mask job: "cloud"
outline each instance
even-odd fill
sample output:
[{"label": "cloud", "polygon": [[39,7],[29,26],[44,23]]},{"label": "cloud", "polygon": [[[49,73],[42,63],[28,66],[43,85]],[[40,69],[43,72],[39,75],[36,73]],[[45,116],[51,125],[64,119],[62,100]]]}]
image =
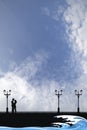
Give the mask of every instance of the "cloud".
[{"label": "cloud", "polygon": [[[74,89],[75,89],[75,88],[79,90],[82,89],[84,90],[83,95],[81,99],[81,107],[83,111],[87,109],[86,105],[86,101],[85,99],[87,95],[86,92],[87,94],[87,78],[86,80],[87,74],[87,35],[86,37],[87,31],[87,1],[85,0],[81,1],[83,0],[66,0],[67,6],[67,7],[64,12],[64,15],[63,16],[65,21],[66,31],[68,37],[67,40],[69,44],[72,49],[72,57],[74,62],[75,60],[78,64],[78,68],[80,67],[81,72],[82,72],[79,76],[79,78],[75,80],[75,84],[72,84]],[[78,70],[79,72],[79,69]]]},{"label": "cloud", "polygon": [[[57,18],[64,10],[63,18],[64,16],[65,23],[69,46],[72,48],[72,53],[70,62],[69,60],[70,65],[75,63],[73,67],[73,64],[71,67],[72,70],[75,66],[76,67],[76,71],[79,71],[81,69],[82,72],[78,79],[76,79],[74,83],[70,83],[67,81],[65,81],[60,84],[53,78],[54,79],[50,79],[42,77],[41,78],[41,80],[37,80],[37,75],[41,76],[40,73],[43,69],[43,65],[47,60],[48,56],[44,53],[45,52],[36,54],[33,56],[29,57],[19,65],[18,65],[13,62],[11,65],[11,70],[0,77],[0,96],[0,103],[1,105],[0,110],[5,110],[5,102],[6,98],[3,94],[3,89],[9,90],[10,89],[12,90],[12,94],[9,98],[9,102],[11,101],[12,97],[16,98],[18,102],[17,105],[17,110],[20,111],[49,111],[53,111],[57,110],[57,98],[54,93],[55,89],[59,89],[57,90],[63,89],[63,95],[62,95],[60,100],[61,110],[64,111],[69,111],[76,110],[77,106],[77,98],[75,95],[74,90],[77,89],[84,89],[83,94],[80,99],[81,103],[81,110],[86,111],[87,108],[86,103],[86,97],[87,85],[86,87],[87,81],[86,82],[87,72],[87,46],[86,41],[87,41],[86,37],[87,29],[86,25],[87,19],[86,20],[87,11],[86,6],[87,4],[85,0],[84,1],[84,2],[80,0],[66,0],[67,4],[67,8],[62,10],[62,6],[59,12],[57,11],[55,12],[54,19],[59,20],[55,18]],[[49,16],[51,14],[50,13],[46,7],[43,12],[44,12],[44,14]],[[9,103],[9,107],[11,111],[11,107]],[[79,66],[77,68],[75,64]]]},{"label": "cloud", "polygon": [[20,76],[30,79],[34,77],[38,72],[39,70],[40,72],[42,68],[41,68],[43,64],[46,60],[47,59],[47,55],[45,53],[41,52],[39,53],[41,54],[37,54],[34,56],[26,58],[24,62],[21,64],[19,65],[21,66],[16,66],[15,70],[14,68],[14,73],[15,73]]},{"label": "cloud", "polygon": [[67,0],[66,1],[68,5],[68,6],[64,13],[64,18],[66,23],[66,27],[67,31],[66,29],[68,35],[69,41],[73,50],[73,51],[76,56],[76,60],[77,58],[81,60],[80,61],[80,63],[82,59],[80,58],[82,58],[87,55],[86,52],[87,52],[86,47],[87,49],[86,45],[87,47],[86,42],[87,40],[85,34],[87,30],[86,27],[86,15],[85,11],[86,13],[86,8],[84,2],[80,0],[75,1],[69,0],[71,1]]},{"label": "cloud", "polygon": [[[59,89],[62,87],[64,90],[64,94],[61,101],[62,106],[60,107],[65,108],[61,110],[77,110],[77,98],[74,91],[76,89],[78,90],[83,89],[83,93],[80,99],[81,102],[80,103],[81,111],[86,111],[87,109],[86,103],[87,91],[87,35],[86,37],[87,31],[87,1],[85,0],[66,0],[66,6],[61,5],[57,4],[56,9],[52,12],[51,10],[51,14],[50,17],[59,22],[60,18],[61,19],[61,23],[62,21],[66,28],[66,32],[65,36],[67,36],[67,41],[68,45],[71,49],[71,53],[70,58],[68,63],[70,63],[67,65],[71,66],[70,69],[72,69],[68,72],[69,71],[65,71],[71,76],[75,76],[76,73],[73,74],[69,72],[76,71],[78,75],[78,78],[74,78],[74,83],[72,80],[70,84],[68,81],[62,82],[62,83],[61,87],[60,88],[60,84],[58,87]],[[65,74],[66,76],[66,73]],[[65,101],[67,102],[64,102]]]},{"label": "cloud", "polygon": [[[4,75],[0,77],[0,107],[0,111],[5,111],[6,103],[6,98],[3,93],[3,90],[11,90],[11,96],[9,96],[9,111],[11,111],[11,99],[14,97],[17,101],[17,111],[57,111],[58,100],[56,95],[55,97],[55,89],[59,90],[61,89],[63,90],[63,94],[60,99],[60,103],[61,111],[74,110],[75,110],[75,104],[72,98],[74,91],[71,90],[69,91],[66,90],[70,87],[70,84],[65,82],[64,82],[60,85],[58,82],[53,79],[50,79],[52,80],[42,77],[42,79],[41,80],[37,80],[36,76],[35,78],[36,73],[39,73],[42,68],[43,62],[46,62],[48,56],[45,55],[47,54],[39,53],[31,57],[29,57],[19,65],[15,65],[12,70],[6,73],[4,73]],[[68,109],[67,107],[68,105]],[[73,86],[72,87],[73,89]],[[75,100],[75,97],[74,98]]]},{"label": "cloud", "polygon": [[29,57],[22,63],[19,65],[18,66],[16,65],[12,68],[14,69],[4,74],[0,79],[0,86],[1,84],[0,91],[0,103],[1,105],[0,110],[2,111],[4,110],[5,112],[6,98],[3,93],[3,90],[12,90],[11,96],[9,96],[9,109],[11,112],[11,102],[10,104],[12,97],[13,97],[17,99],[17,110],[20,111],[40,111],[55,110],[56,108],[56,104],[55,100],[54,91],[58,85],[59,84],[54,81],[44,80],[44,77],[41,82],[40,80],[39,82],[33,77],[35,76],[37,72],[39,72],[42,65],[45,61],[47,56],[45,56],[47,55],[42,53],[38,54],[34,55],[36,56]]},{"label": "cloud", "polygon": [[82,1],[80,0],[74,1],[72,0],[68,1],[70,0],[66,0],[68,5],[68,7],[64,14],[65,21],[67,24],[66,26],[67,30],[67,34],[68,34],[71,45],[73,47],[73,51],[77,54],[75,55],[78,55],[78,59],[80,59],[80,62],[84,73],[87,73],[86,69],[87,51],[87,36],[86,38],[87,30],[87,7],[86,9],[87,2],[86,0]]}]

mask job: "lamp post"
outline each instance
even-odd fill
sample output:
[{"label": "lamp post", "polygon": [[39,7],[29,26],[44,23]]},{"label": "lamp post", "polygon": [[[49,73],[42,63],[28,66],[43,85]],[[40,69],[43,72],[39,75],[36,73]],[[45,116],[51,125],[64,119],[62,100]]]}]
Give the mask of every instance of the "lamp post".
[{"label": "lamp post", "polygon": [[8,114],[8,98],[11,94],[11,90],[5,91],[7,90],[3,90],[3,92],[6,97],[6,111]]},{"label": "lamp post", "polygon": [[60,111],[60,105],[59,107],[60,103],[60,99],[59,101],[61,94],[62,96],[62,91],[64,90],[57,91],[59,90],[55,90],[55,94],[58,98],[58,114]]},{"label": "lamp post", "polygon": [[82,90],[75,90],[75,95],[77,96],[78,102],[77,112],[79,113],[80,110],[79,105],[79,98],[82,94]]}]

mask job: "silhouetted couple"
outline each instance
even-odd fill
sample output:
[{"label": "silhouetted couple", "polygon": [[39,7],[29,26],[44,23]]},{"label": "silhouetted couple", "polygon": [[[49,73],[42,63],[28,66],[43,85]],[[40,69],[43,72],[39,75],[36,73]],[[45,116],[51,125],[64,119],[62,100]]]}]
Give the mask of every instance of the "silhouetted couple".
[{"label": "silhouetted couple", "polygon": [[17,101],[13,98],[11,102],[12,109],[12,113],[16,113],[16,107]]}]

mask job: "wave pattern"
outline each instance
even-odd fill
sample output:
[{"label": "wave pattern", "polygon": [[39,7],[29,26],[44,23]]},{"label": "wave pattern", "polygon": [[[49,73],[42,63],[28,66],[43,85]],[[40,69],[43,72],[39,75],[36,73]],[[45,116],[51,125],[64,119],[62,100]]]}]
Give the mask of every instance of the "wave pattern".
[{"label": "wave pattern", "polygon": [[87,120],[84,118],[77,116],[63,115],[59,116],[54,117],[58,120],[52,124],[54,125],[52,126],[60,128],[58,129],[60,130],[64,130],[62,129],[68,130],[66,129],[75,130],[73,129],[78,130],[87,130]]}]

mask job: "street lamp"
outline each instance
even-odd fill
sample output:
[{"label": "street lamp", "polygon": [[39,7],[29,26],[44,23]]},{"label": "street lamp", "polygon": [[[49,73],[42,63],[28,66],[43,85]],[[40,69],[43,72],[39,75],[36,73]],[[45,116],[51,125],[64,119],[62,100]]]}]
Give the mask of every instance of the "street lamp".
[{"label": "street lamp", "polygon": [[75,90],[75,95],[77,96],[78,102],[77,112],[79,113],[80,110],[79,105],[79,98],[82,94],[82,90]]},{"label": "street lamp", "polygon": [[3,92],[6,97],[6,111],[8,114],[8,98],[11,94],[11,90],[5,91],[7,90],[3,90]]},{"label": "street lamp", "polygon": [[59,103],[60,100],[59,99],[62,94],[62,91],[64,90],[57,91],[59,90],[55,90],[55,94],[58,98],[58,114],[60,111],[60,106],[59,108],[60,102]]}]

